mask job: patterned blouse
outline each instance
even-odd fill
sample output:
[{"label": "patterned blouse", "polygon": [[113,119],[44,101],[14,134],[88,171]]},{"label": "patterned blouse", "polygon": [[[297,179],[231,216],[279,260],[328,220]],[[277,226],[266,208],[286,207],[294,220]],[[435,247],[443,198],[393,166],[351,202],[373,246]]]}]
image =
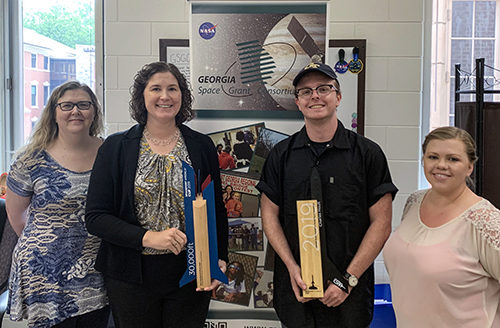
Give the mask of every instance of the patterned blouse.
[{"label": "patterned blouse", "polygon": [[29,327],[50,327],[59,323],[68,318],[87,313],[105,307],[108,302],[104,287],[102,275],[94,269],[95,258],[101,241],[96,237],[88,234],[84,222],[86,195],[91,172],[73,172],[61,166],[45,151],[40,151],[23,162],[16,160],[12,165],[8,177],[7,186],[15,193],[24,197],[31,197],[31,202],[28,208],[27,222],[13,253],[9,287],[9,311],[11,320],[18,321],[27,318]]},{"label": "patterned blouse", "polygon": [[[174,148],[169,154],[165,155],[154,153],[144,136],[141,138],[139,157],[135,180],[135,199],[136,213],[139,221],[145,229],[153,231],[161,231],[171,228],[177,228],[184,232],[185,230],[183,186],[182,167],[182,160],[191,165],[184,139],[180,136]],[[151,248],[143,248],[143,254],[148,255],[166,254],[172,252],[168,250],[158,250]]]}]

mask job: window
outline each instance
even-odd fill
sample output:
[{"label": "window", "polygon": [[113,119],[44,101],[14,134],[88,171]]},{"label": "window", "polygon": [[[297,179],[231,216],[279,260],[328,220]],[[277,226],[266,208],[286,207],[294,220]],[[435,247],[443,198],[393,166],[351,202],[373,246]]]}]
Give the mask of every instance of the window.
[{"label": "window", "polygon": [[50,91],[49,86],[44,84],[43,89],[43,95],[44,99],[43,104],[45,106],[47,104],[49,96],[50,96]]},{"label": "window", "polygon": [[37,66],[37,55],[35,54],[31,54],[31,66],[32,68],[36,68]]},{"label": "window", "polygon": [[[36,55],[32,55],[32,68],[24,68],[24,81],[37,81],[37,86],[43,87],[43,100],[40,94],[39,102],[45,105],[52,91],[58,86],[69,80],[76,80],[85,83],[95,90],[95,4],[101,2],[93,0],[80,0],[68,7],[64,1],[48,0],[43,1],[37,0],[21,0],[23,10],[23,50],[26,58],[27,53],[37,53],[40,57],[40,69],[43,61],[43,70],[34,70],[33,61],[36,60]],[[36,97],[33,86],[25,85],[25,94],[31,94],[31,99],[24,98],[26,102],[31,101],[31,107],[25,102],[24,127],[24,141],[28,138],[31,133],[33,124],[38,121],[41,115],[43,106],[36,106],[34,101]]]},{"label": "window", "polygon": [[[497,49],[500,45],[497,41],[499,16],[500,1],[480,0],[433,0],[433,42],[431,80],[431,102],[430,129],[446,125],[454,125],[454,99],[455,77],[455,64],[461,64],[462,75],[473,72],[475,68],[475,58],[485,58],[485,65],[495,68],[499,62],[498,57],[500,53]],[[492,68],[485,67],[485,80],[488,85],[493,86],[496,72]],[[475,101],[474,95],[461,95],[461,101]],[[472,89],[475,82],[473,77],[469,86],[462,86],[461,89]],[[484,100],[489,101],[493,100],[493,95],[487,93]]]},{"label": "window", "polygon": [[31,106],[33,107],[37,107],[37,86],[35,85],[31,85]]},{"label": "window", "polygon": [[[7,11],[3,2],[1,2],[0,6],[3,10],[0,14],[0,20],[3,22],[0,25],[0,44],[4,45],[0,49],[0,76],[2,77],[0,80],[0,108],[5,109],[7,108],[7,102],[6,83],[9,83],[9,68],[7,65],[7,54],[9,46],[5,41],[6,34],[9,24]],[[7,170],[7,157],[9,157],[8,153],[10,137],[5,133],[7,125],[6,119],[7,120],[8,110],[0,110],[0,128],[2,131],[2,138],[0,138],[0,174]]]},{"label": "window", "polygon": [[[78,54],[73,55],[74,62],[87,64],[73,65],[74,78],[85,82],[93,87],[97,86],[96,92],[102,104],[102,71],[95,71],[94,67],[102,67],[102,48],[97,49],[99,56],[95,57],[95,36],[102,45],[103,0],[81,0],[72,2],[70,7],[67,1],[53,0],[0,0],[0,45],[0,87],[0,130],[2,134],[0,141],[0,173],[8,170],[14,154],[25,142],[31,133],[33,124],[38,121],[43,108],[45,86],[48,86],[48,96],[57,85],[52,83],[50,76],[53,54],[60,58],[61,50],[65,53],[75,53],[77,45],[84,45],[88,57],[80,62]],[[32,82],[36,80],[38,94],[37,103],[38,107],[32,107]],[[63,46],[57,49],[53,48],[54,41]],[[64,42],[66,36],[73,42],[68,44]]]}]

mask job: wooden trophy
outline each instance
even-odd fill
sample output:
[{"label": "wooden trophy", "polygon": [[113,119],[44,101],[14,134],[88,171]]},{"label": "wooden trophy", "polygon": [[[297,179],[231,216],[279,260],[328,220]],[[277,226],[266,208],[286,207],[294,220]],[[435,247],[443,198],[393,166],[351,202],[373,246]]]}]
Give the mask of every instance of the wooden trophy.
[{"label": "wooden trophy", "polygon": [[218,265],[217,229],[215,205],[215,197],[214,184],[209,174],[203,183],[197,188],[195,181],[197,180],[193,169],[187,162],[182,162],[183,174],[184,200],[184,210],[186,230],[187,242],[186,246],[187,268],[179,283],[180,288],[185,285],[196,279],[198,288],[205,288],[211,286],[211,279],[216,279],[221,282],[228,283],[228,278],[221,270]]},{"label": "wooden trophy", "polygon": [[207,206],[206,201],[201,194],[197,194],[195,199],[192,203],[193,209],[194,237],[195,248],[197,288],[203,288],[211,286],[210,264],[209,243],[207,213]]},{"label": "wooden trophy", "polygon": [[300,262],[302,279],[306,283],[307,287],[302,293],[303,298],[320,298],[324,296],[324,289],[322,265],[321,245],[320,240],[320,230],[318,216],[318,204],[317,200],[302,200],[297,202],[298,229],[300,252]]}]

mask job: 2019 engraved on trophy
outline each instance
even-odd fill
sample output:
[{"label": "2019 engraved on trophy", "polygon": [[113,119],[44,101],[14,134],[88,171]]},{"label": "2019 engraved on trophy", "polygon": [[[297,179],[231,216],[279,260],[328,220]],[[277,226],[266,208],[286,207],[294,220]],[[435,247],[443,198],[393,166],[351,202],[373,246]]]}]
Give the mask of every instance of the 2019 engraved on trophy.
[{"label": "2019 engraved on trophy", "polygon": [[320,230],[318,216],[318,204],[317,200],[303,200],[297,202],[297,212],[300,252],[300,262],[302,278],[308,288],[302,292],[304,298],[320,298],[324,296],[321,249],[320,238]]}]

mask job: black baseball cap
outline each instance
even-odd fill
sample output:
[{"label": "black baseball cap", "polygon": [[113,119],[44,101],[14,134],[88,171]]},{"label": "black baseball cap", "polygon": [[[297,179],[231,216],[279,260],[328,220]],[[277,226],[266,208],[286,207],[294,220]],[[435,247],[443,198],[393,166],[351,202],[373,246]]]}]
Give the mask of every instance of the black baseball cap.
[{"label": "black baseball cap", "polygon": [[308,73],[316,71],[324,74],[333,79],[337,80],[337,76],[333,69],[328,65],[322,63],[318,63],[312,62],[303,68],[295,77],[292,83],[293,83],[294,88],[295,87],[303,76]]}]

